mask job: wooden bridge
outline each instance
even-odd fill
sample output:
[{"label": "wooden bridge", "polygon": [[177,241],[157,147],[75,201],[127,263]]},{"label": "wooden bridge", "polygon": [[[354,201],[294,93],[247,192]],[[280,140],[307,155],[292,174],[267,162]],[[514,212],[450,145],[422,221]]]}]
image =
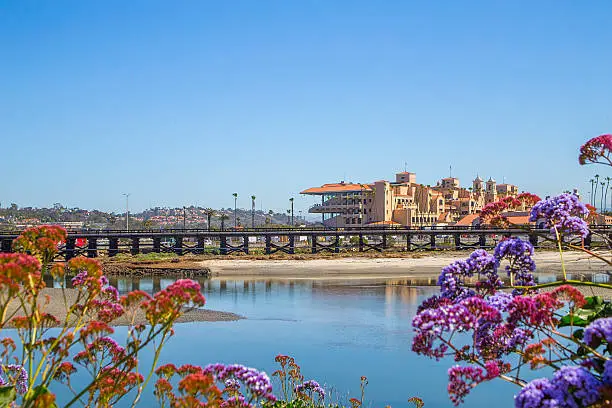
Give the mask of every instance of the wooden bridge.
[{"label": "wooden bridge", "polygon": [[[120,253],[172,253],[177,255],[192,254],[216,254],[225,255],[238,252],[247,254],[262,251],[266,254],[281,252],[294,255],[297,250],[314,254],[324,252],[338,253],[347,250],[360,252],[394,250],[404,251],[449,249],[456,250],[482,248],[492,248],[502,237],[517,236],[530,241],[535,247],[552,238],[548,229],[526,229],[518,227],[505,229],[477,227],[379,228],[366,227],[336,229],[306,228],[216,230],[212,231],[197,229],[140,230],[135,231],[107,230],[89,230],[69,231],[66,243],[61,246],[56,259],[65,260],[81,255],[93,258],[103,255],[112,257]],[[20,231],[0,231],[0,252],[12,252],[12,242],[18,235]],[[608,226],[592,226],[592,234],[612,235],[612,229]],[[591,245],[592,237],[588,236],[584,243],[587,247]]]}]

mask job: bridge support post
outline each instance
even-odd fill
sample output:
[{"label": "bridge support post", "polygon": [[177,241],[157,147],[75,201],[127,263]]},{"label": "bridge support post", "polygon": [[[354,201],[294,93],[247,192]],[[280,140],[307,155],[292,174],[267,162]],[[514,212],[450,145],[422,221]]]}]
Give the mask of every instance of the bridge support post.
[{"label": "bridge support post", "polygon": [[412,251],[412,245],[411,241],[412,239],[412,235],[410,234],[406,234],[406,250],[408,251]]},{"label": "bridge support post", "polygon": [[205,243],[205,238],[202,236],[198,236],[197,239],[197,245],[194,251],[197,254],[203,254],[204,252]]},{"label": "bridge support post", "polygon": [[459,234],[454,234],[454,241],[456,251],[461,249],[461,235]]},{"label": "bridge support post", "polygon": [[72,259],[75,255],[76,238],[68,237],[66,241],[65,259],[68,261],[68,260]]},{"label": "bridge support post", "polygon": [[175,239],[175,243],[173,248],[174,252],[178,255],[183,255],[183,237],[181,236],[175,236],[174,239]]},{"label": "bridge support post", "polygon": [[265,238],[265,252],[267,255],[271,254],[271,237],[270,235],[266,235]]},{"label": "bridge support post", "polygon": [[340,251],[340,239],[339,235],[336,235],[335,238],[334,249],[334,253],[339,253]]},{"label": "bridge support post", "polygon": [[95,238],[88,238],[88,246],[87,255],[89,258],[93,258],[97,257],[97,239]]},{"label": "bridge support post", "polygon": [[363,234],[359,234],[359,252],[363,252],[364,250],[364,241]]},{"label": "bridge support post", "polygon": [[161,238],[159,237],[153,237],[153,252],[156,253],[160,253],[161,251]]},{"label": "bridge support post", "polygon": [[590,232],[584,239],[584,247],[588,249],[590,249],[592,242],[592,235]]},{"label": "bridge support post", "polygon": [[153,277],[153,293],[156,293],[161,291],[161,278],[157,276],[158,277]]},{"label": "bridge support post", "polygon": [[3,239],[1,242],[0,252],[11,252],[12,244],[12,240],[8,239]]},{"label": "bridge support post", "polygon": [[132,255],[136,255],[140,253],[140,248],[139,244],[140,238],[138,237],[132,237],[131,252]]},{"label": "bridge support post", "polygon": [[221,255],[227,255],[227,236],[220,236],[220,251]]},{"label": "bridge support post", "polygon": [[295,254],[295,236],[293,235],[291,235],[287,238],[289,238],[289,254]]},{"label": "bridge support post", "polygon": [[486,246],[486,234],[480,234],[479,237],[479,244],[480,248],[484,249]]},{"label": "bridge support post", "polygon": [[387,248],[387,235],[383,233],[382,238],[382,242],[381,249],[382,249],[381,251]]},{"label": "bridge support post", "polygon": [[241,237],[243,238],[243,251],[246,253],[244,254],[249,254],[249,243],[248,236],[244,235],[246,236]]},{"label": "bridge support post", "polygon": [[317,241],[317,236],[315,235],[311,235],[311,252],[312,254],[316,254],[317,252],[317,247],[316,249]]},{"label": "bridge support post", "polygon": [[113,257],[117,255],[119,251],[118,250],[118,238],[114,237],[110,237],[109,240],[109,248],[108,253],[109,257]]},{"label": "bridge support post", "polygon": [[534,248],[538,247],[538,244],[539,238],[537,234],[530,234],[529,237],[529,241],[533,246]]},{"label": "bridge support post", "polygon": [[431,233],[430,236],[430,249],[435,250],[436,248],[436,238],[434,233]]}]

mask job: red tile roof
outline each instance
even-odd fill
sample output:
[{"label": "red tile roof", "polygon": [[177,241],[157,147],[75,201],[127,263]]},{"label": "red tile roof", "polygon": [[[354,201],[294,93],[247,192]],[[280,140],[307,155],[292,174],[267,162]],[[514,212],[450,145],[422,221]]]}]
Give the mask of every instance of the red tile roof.
[{"label": "red tile roof", "polygon": [[480,216],[480,214],[468,214],[458,221],[455,225],[458,226],[471,226],[474,220]]},{"label": "red tile roof", "polygon": [[387,225],[398,225],[396,226],[402,225],[402,224],[392,221],[379,221],[377,222],[373,222],[366,224],[366,226],[370,226]]}]

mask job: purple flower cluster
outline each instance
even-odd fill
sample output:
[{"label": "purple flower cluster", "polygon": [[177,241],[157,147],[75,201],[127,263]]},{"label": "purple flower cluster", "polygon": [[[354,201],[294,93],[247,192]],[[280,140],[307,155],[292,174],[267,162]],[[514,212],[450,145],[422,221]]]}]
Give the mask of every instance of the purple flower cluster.
[{"label": "purple flower cluster", "polygon": [[437,309],[427,309],[416,315],[413,319],[412,325],[418,333],[413,339],[412,350],[417,353],[440,359],[448,349],[444,343],[436,344],[436,339],[444,333],[459,332],[464,332],[476,329],[488,323],[499,323],[501,320],[501,313],[482,299],[477,297],[472,297],[459,301],[458,303],[444,306]]},{"label": "purple flower cluster", "polygon": [[[531,286],[535,284],[532,272],[535,270],[535,263],[532,258],[534,250],[531,244],[518,238],[510,238],[500,242],[496,247],[493,255],[488,254],[485,250],[479,249],[475,251],[465,260],[458,260],[443,268],[438,279],[438,283],[441,291],[440,296],[455,302],[474,296],[477,292],[463,285],[463,279],[475,276],[484,276],[485,280],[478,282],[477,287],[486,289],[486,293],[492,294],[503,285],[497,272],[502,260],[507,259],[509,264],[506,268],[508,275],[513,277],[516,284],[522,286]],[[435,307],[437,300],[433,298],[430,303]],[[423,304],[420,308],[426,308]]]},{"label": "purple flower cluster", "polygon": [[584,335],[583,339],[584,343],[596,349],[601,343],[604,339],[608,344],[612,344],[612,318],[602,318],[596,320],[589,325],[584,331]]},{"label": "purple flower cluster", "polygon": [[512,301],[514,297],[513,295],[505,292],[497,292],[492,295],[487,297],[486,300],[491,306],[495,308],[501,312],[508,312],[508,307]]},{"label": "purple flower cluster", "polygon": [[233,378],[229,378],[225,380],[224,384],[226,388],[236,390],[240,388],[240,382],[237,380]]},{"label": "purple flower cluster", "polygon": [[597,402],[601,399],[600,390],[602,384],[594,375],[582,367],[576,367],[564,366],[555,372],[552,380],[544,379],[537,379],[527,384],[519,393],[515,398],[515,408],[550,407],[570,408],[579,407],[588,407]]},{"label": "purple flower cluster", "polygon": [[590,213],[584,204],[580,202],[577,195],[565,193],[558,196],[539,202],[531,209],[530,220],[536,222],[540,219],[544,219],[547,226],[551,228],[551,233],[555,233],[555,230],[562,234],[571,235],[578,235],[583,237],[587,237],[589,233],[588,225],[583,218]]},{"label": "purple flower cluster", "polygon": [[612,360],[607,360],[604,365],[604,370],[602,376],[602,380],[604,384],[608,385],[612,385]]},{"label": "purple flower cluster", "polygon": [[272,393],[272,387],[271,382],[268,376],[265,372],[260,372],[255,369],[236,364],[230,365],[225,365],[217,363],[206,366],[203,370],[203,373],[213,375],[219,381],[225,382],[229,379],[233,379],[242,382],[250,393],[255,397],[264,399],[270,401],[275,401],[276,397]]},{"label": "purple flower cluster", "polygon": [[25,394],[28,388],[28,375],[26,370],[22,365],[14,364],[7,365],[0,365],[0,386],[4,386],[9,385],[9,381],[3,377],[8,377],[14,382],[15,388],[18,394]]},{"label": "purple flower cluster", "polygon": [[475,291],[467,288],[462,285],[461,277],[468,277],[473,275],[469,265],[466,261],[459,260],[443,268],[438,280],[438,285],[440,286],[441,296],[453,300],[458,300],[473,296],[474,296]]},{"label": "purple flower cluster", "polygon": [[534,249],[530,242],[524,241],[519,238],[514,237],[503,240],[499,242],[494,251],[495,267],[498,268],[502,260],[506,259],[509,263],[505,268],[509,276],[513,276],[515,284],[519,286],[533,286],[535,283],[532,272],[537,268],[532,258],[534,254]]},{"label": "purple flower cluster", "polygon": [[310,393],[311,396],[313,392],[314,393],[318,394],[320,400],[323,400],[325,397],[325,392],[323,388],[319,384],[319,383],[313,380],[309,380],[300,384],[295,387],[295,392],[300,393]]}]

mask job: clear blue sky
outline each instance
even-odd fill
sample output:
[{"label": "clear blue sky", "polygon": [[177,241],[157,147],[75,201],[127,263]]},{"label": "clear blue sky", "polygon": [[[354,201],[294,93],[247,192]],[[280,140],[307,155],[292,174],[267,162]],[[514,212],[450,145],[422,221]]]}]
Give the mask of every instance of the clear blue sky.
[{"label": "clear blue sky", "polygon": [[449,173],[449,164],[465,186],[477,175],[504,180],[544,196],[572,188],[591,190],[587,181],[593,174],[610,175],[607,168],[578,166],[577,149],[588,138],[612,131],[612,2],[608,1],[270,1],[0,1],[0,134],[2,150],[1,205],[49,206],[58,201],[65,205],[122,212],[125,192],[131,193],[130,206],[134,211],[154,206],[233,206],[232,192],[239,192],[239,207],[249,207],[248,197],[254,193],[263,207],[285,211],[289,197],[296,196],[296,210],[305,209],[311,201],[297,194],[305,188],[329,182],[391,179],[407,165],[421,183],[432,184]]}]

